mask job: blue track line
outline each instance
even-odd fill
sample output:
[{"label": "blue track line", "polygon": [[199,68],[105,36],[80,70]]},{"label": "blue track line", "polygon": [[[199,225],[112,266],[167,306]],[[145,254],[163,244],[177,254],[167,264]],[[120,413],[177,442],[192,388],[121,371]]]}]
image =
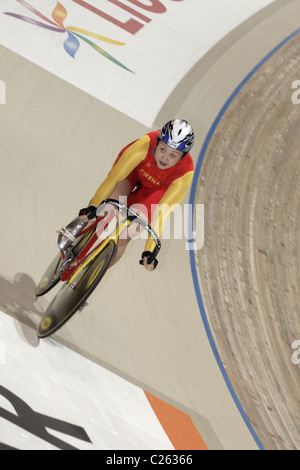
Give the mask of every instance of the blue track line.
[{"label": "blue track line", "polygon": [[[278,51],[287,43],[300,33],[300,27],[279,44],[255,66],[235,90],[223,106],[213,124],[208,134],[204,143],[196,165],[194,177],[191,188],[190,201],[194,209],[196,192],[198,180],[203,161],[212,138],[216,129],[225,113],[234,100],[242,89],[262,66]],[[264,449],[251,424],[237,396],[226,372],[215,343],[205,310],[200,289],[196,265],[195,250],[190,250],[190,262],[194,285],[200,311],[206,332],[213,352],[224,379],[234,401],[243,419],[259,448],[259,449],[264,450]],[[194,210],[192,212],[192,223],[189,223],[189,240],[193,241],[194,214]]]}]

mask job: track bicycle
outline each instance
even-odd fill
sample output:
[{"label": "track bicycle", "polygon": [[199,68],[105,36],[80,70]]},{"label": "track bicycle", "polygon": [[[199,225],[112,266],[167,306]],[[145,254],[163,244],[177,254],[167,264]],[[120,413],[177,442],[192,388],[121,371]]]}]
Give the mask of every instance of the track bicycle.
[{"label": "track bicycle", "polygon": [[[60,328],[79,310],[85,306],[89,297],[98,285],[112,263],[116,254],[119,238],[122,232],[133,223],[138,223],[146,230],[155,242],[155,248],[148,260],[148,264],[153,263],[156,268],[157,262],[156,257],[161,247],[161,243],[157,235],[150,225],[134,211],[118,201],[111,199],[107,199],[101,203],[97,212],[108,205],[112,206],[114,210],[107,216],[97,217],[96,221],[86,227],[75,239],[69,248],[60,251],[45,272],[36,288],[36,295],[41,296],[47,293],[58,283],[62,281],[64,283],[51,302],[37,328],[37,334],[39,338],[45,338],[53,334]],[[119,212],[113,232],[101,239],[101,236],[116,216],[115,210]],[[144,264],[142,259],[139,264]]]}]

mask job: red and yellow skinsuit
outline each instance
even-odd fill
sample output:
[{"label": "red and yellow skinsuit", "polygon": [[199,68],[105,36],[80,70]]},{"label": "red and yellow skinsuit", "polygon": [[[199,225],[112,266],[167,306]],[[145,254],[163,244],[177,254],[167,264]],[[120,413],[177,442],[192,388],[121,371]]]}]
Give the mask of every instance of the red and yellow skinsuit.
[{"label": "red and yellow skinsuit", "polygon": [[[118,184],[126,178],[131,183],[131,189],[133,189],[138,181],[141,185],[140,188],[129,195],[127,202],[129,207],[138,204],[142,206],[137,208],[146,215],[154,231],[161,237],[165,220],[184,197],[192,181],[194,170],[193,162],[189,153],[174,166],[166,169],[159,169],[156,163],[154,155],[159,131],[155,131],[147,134],[143,137],[125,147],[120,153],[111,171],[96,192],[90,204],[98,207],[102,201],[110,196]],[[150,236],[145,247],[145,251],[153,251],[155,244]]]}]

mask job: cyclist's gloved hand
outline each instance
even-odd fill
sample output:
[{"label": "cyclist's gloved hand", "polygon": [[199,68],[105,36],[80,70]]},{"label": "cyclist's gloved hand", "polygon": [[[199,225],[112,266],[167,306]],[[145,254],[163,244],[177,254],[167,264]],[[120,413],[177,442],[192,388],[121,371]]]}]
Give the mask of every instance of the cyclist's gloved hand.
[{"label": "cyclist's gloved hand", "polygon": [[144,265],[144,260],[146,257],[147,261],[147,265],[153,265],[153,270],[157,267],[158,263],[158,261],[155,257],[153,253],[149,251],[144,251],[142,254],[142,256],[140,262],[141,265]]},{"label": "cyclist's gloved hand", "polygon": [[93,206],[89,206],[89,207],[81,209],[79,212],[79,216],[85,216],[90,220],[96,218],[97,207]]}]

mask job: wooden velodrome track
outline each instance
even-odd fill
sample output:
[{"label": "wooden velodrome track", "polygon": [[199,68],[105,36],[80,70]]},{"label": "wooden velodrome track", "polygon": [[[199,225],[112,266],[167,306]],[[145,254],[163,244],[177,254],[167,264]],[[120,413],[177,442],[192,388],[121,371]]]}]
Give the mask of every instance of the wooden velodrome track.
[{"label": "wooden velodrome track", "polygon": [[[156,128],[173,116],[183,116],[193,124],[197,137],[193,155],[197,170],[190,200],[205,207],[205,245],[193,254],[185,250],[185,240],[164,241],[158,272],[150,275],[139,267],[138,260],[143,247],[141,240],[132,243],[122,261],[107,274],[88,308],[78,315],[55,336],[60,342],[189,414],[209,449],[300,449],[300,367],[292,362],[292,343],[300,338],[300,260],[299,245],[300,223],[300,163],[298,155],[299,142],[300,106],[292,103],[292,83],[300,77],[300,33],[287,40],[299,27],[300,5],[298,1],[280,0],[248,20],[213,48],[188,74],[169,98],[156,120]],[[46,307],[53,294],[34,303],[34,285],[56,251],[55,231],[68,222],[89,199],[108,171],[115,156],[124,145],[150,130],[9,51],[1,47],[3,69],[1,78],[14,85],[15,94],[9,97],[10,105],[0,111],[5,117],[0,132],[3,148],[1,182],[2,228],[1,258],[0,309],[29,324],[31,317],[23,312],[36,314]],[[99,169],[99,152],[107,157]],[[9,295],[7,285],[13,281],[15,290]],[[60,114],[55,113],[57,102],[63,103]],[[119,133],[115,134],[112,122],[118,125]],[[85,167],[94,170],[83,172],[83,155]],[[83,121],[80,116],[85,113],[90,118]],[[47,173],[43,162],[47,158]]]}]

